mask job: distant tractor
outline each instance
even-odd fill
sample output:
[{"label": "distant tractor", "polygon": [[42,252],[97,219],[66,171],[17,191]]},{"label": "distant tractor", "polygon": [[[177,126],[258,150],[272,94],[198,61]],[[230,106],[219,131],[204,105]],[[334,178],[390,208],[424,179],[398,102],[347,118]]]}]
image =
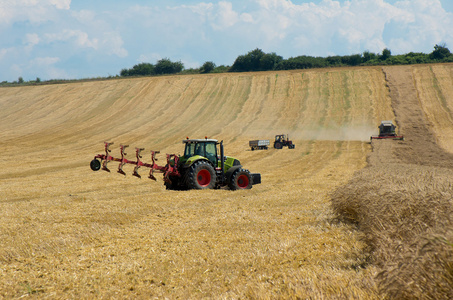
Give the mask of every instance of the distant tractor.
[{"label": "distant tractor", "polygon": [[155,155],[158,151],[151,151],[151,155],[152,163],[145,163],[141,161],[141,152],[144,148],[136,148],[136,160],[130,160],[126,159],[125,149],[129,145],[120,145],[121,158],[116,158],[109,155],[110,150],[109,147],[112,143],[105,142],[105,154],[97,154],[89,165],[94,172],[100,169],[110,172],[107,166],[109,162],[114,161],[119,162],[118,173],[126,175],[122,168],[126,164],[136,165],[132,175],[141,178],[137,171],[141,167],[145,167],[150,168],[149,177],[151,179],[156,180],[153,174],[155,170],[163,173],[164,183],[167,189],[179,190],[196,189],[216,189],[228,186],[231,190],[248,189],[252,188],[252,185],[261,183],[261,175],[258,173],[251,173],[246,169],[243,168],[239,160],[232,157],[224,156],[224,152],[223,141],[219,143],[216,139],[187,139],[182,141],[185,145],[184,155],[180,156],[173,154],[167,154],[167,162],[165,166],[160,166],[156,164],[157,159]]},{"label": "distant tractor", "polygon": [[382,121],[380,125],[378,127],[379,131],[379,135],[377,136],[371,136],[370,140],[375,139],[389,139],[400,140],[404,140],[404,137],[401,135],[397,135],[396,131],[396,127],[393,123],[392,121]]},{"label": "distant tractor", "polygon": [[280,134],[282,135],[277,135],[275,136],[274,147],[276,149],[281,149],[286,146],[290,149],[294,149],[295,147],[295,146],[291,140],[290,141],[288,135]]},{"label": "distant tractor", "polygon": [[257,150],[267,150],[270,144],[270,141],[268,140],[253,140],[249,141],[249,146],[250,146],[252,151]]}]

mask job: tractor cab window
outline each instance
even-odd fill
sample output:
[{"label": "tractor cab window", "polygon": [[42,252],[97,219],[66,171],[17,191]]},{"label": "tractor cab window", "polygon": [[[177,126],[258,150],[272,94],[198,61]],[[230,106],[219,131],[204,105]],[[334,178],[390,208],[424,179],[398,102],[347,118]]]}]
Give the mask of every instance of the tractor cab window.
[{"label": "tractor cab window", "polygon": [[393,126],[389,125],[385,125],[381,127],[381,133],[393,133],[394,129]]},{"label": "tractor cab window", "polygon": [[196,144],[194,143],[187,143],[185,149],[185,151],[184,156],[187,157],[187,158],[195,155],[195,148]]},{"label": "tractor cab window", "polygon": [[196,143],[187,143],[185,150],[184,156],[187,157],[191,157],[197,155],[205,157],[205,144],[203,143],[198,143],[194,142]]},{"label": "tractor cab window", "polygon": [[196,144],[195,145],[195,155],[199,155],[205,157],[205,148],[203,143],[198,143]]},{"label": "tractor cab window", "polygon": [[216,144],[214,143],[206,143],[206,150],[205,148],[206,153],[205,157],[210,161],[216,166],[217,164],[217,151]]},{"label": "tractor cab window", "polygon": [[283,140],[284,140],[284,136],[282,135],[276,135],[275,137],[275,141],[280,142]]},{"label": "tractor cab window", "polygon": [[197,155],[207,158],[210,161],[215,165],[217,165],[217,156],[216,143],[212,142],[202,142],[198,143],[196,142],[194,143],[187,143],[186,146],[184,156],[188,158]]}]

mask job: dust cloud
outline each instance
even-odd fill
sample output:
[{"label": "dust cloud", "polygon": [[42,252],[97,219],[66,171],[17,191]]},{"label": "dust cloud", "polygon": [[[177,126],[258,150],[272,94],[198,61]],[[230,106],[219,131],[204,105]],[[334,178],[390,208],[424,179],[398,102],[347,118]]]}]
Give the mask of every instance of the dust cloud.
[{"label": "dust cloud", "polygon": [[297,130],[284,128],[276,128],[271,131],[254,131],[246,135],[251,139],[266,139],[273,140],[276,134],[287,134],[290,140],[318,140],[341,141],[363,141],[361,142],[369,141],[371,136],[378,134],[377,126],[365,125],[359,125],[355,126],[351,125],[352,126],[325,127],[313,128],[309,128]]},{"label": "dust cloud", "polygon": [[292,135],[296,138],[299,134],[303,139],[314,140],[323,140],[346,141],[369,141],[371,136],[377,134],[377,129],[371,126],[343,126],[336,128],[320,128],[316,130],[308,130],[297,133]]}]

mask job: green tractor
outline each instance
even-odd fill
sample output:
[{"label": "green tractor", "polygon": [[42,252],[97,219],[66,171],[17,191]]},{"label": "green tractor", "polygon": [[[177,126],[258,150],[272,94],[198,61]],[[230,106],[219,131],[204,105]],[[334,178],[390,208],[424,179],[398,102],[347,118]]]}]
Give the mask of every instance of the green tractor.
[{"label": "green tractor", "polygon": [[228,157],[224,155],[223,141],[219,143],[216,139],[187,139],[182,141],[185,145],[184,155],[180,156],[173,154],[167,154],[167,163],[164,167],[156,164],[155,154],[160,152],[151,151],[152,163],[146,163],[141,161],[141,152],[144,148],[136,148],[136,160],[127,160],[125,150],[128,145],[121,145],[121,158],[116,158],[110,155],[111,150],[109,148],[113,143],[105,142],[105,154],[97,154],[91,162],[90,166],[93,171],[97,171],[101,169],[110,172],[107,164],[112,161],[119,162],[118,173],[125,174],[122,167],[126,164],[131,164],[135,165],[133,175],[140,178],[142,177],[137,172],[140,167],[147,167],[151,169],[148,178],[156,180],[152,172],[157,171],[163,173],[163,178],[167,189],[176,190],[199,189],[216,189],[228,186],[231,190],[246,189],[250,189],[255,184],[261,183],[261,175],[258,173],[251,173],[246,169],[242,168],[239,160],[232,157]]},{"label": "green tractor", "polygon": [[177,167],[180,175],[169,175],[169,180],[165,181],[166,189],[208,189],[219,188],[227,186],[232,190],[245,189],[250,189],[252,185],[261,183],[261,175],[258,173],[251,173],[242,167],[239,160],[232,157],[224,156],[223,142],[219,142],[214,139],[187,139],[182,141],[185,145],[184,155],[179,157]]}]

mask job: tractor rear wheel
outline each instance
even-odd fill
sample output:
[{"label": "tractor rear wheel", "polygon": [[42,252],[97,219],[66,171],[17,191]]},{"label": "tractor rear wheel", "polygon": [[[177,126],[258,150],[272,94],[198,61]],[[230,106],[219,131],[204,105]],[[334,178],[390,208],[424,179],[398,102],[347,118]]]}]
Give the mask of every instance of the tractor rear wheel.
[{"label": "tractor rear wheel", "polygon": [[252,184],[253,184],[251,175],[249,171],[241,168],[236,171],[232,174],[231,179],[229,183],[229,187],[231,190],[250,189],[252,188]]},{"label": "tractor rear wheel", "polygon": [[216,182],[216,174],[214,169],[210,163],[204,160],[201,160],[194,163],[189,169],[186,174],[186,184],[189,189],[214,189]]},{"label": "tractor rear wheel", "polygon": [[171,182],[172,183],[167,182],[164,182],[164,186],[165,185],[167,190],[181,190],[181,186],[180,188],[179,183],[180,178],[176,176],[170,176],[169,178]]},{"label": "tractor rear wheel", "polygon": [[283,146],[280,142],[276,142],[275,144],[274,142],[274,148],[278,149],[282,149],[283,147]]}]

